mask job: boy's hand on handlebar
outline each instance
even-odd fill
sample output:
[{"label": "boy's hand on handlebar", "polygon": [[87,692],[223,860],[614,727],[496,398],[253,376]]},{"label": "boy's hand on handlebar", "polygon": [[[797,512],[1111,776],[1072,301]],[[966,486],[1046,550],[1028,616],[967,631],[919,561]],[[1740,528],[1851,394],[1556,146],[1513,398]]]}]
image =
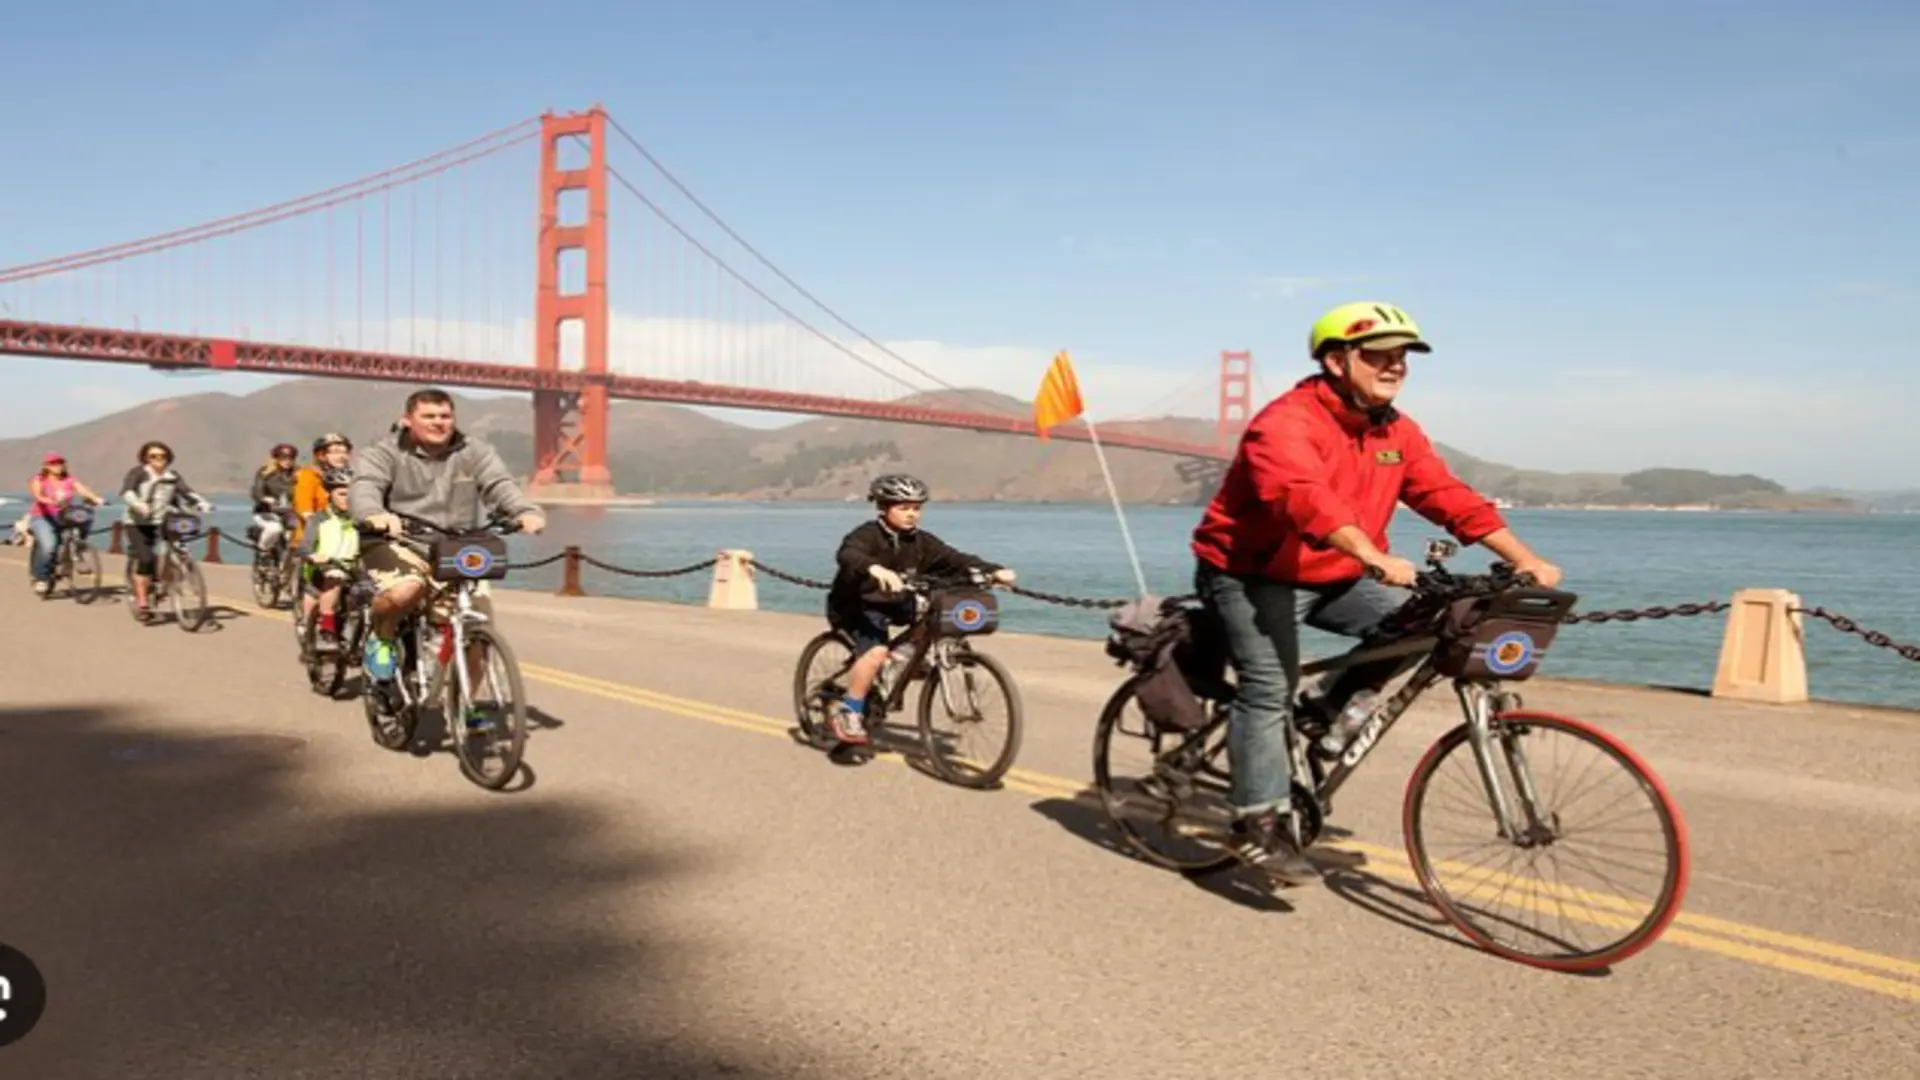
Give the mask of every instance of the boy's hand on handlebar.
[{"label": "boy's hand on handlebar", "polygon": [[869,567],[868,574],[879,586],[883,592],[891,594],[901,592],[904,586],[903,580],[899,574],[892,570],[877,563]]},{"label": "boy's hand on handlebar", "polygon": [[1014,584],[1017,578],[1015,571],[1010,568],[1001,568],[991,573],[990,577],[992,581],[1003,586]]},{"label": "boy's hand on handlebar", "polygon": [[1402,587],[1411,587],[1416,583],[1417,569],[1411,561],[1394,555],[1383,553],[1376,553],[1366,560],[1365,564],[1368,575],[1388,585]]}]

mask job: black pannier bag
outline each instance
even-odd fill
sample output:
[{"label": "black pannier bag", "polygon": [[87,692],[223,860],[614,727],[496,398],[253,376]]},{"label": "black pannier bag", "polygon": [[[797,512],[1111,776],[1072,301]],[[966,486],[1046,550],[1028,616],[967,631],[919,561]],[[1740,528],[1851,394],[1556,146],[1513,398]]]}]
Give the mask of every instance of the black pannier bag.
[{"label": "black pannier bag", "polygon": [[1143,714],[1159,728],[1180,731],[1196,731],[1208,722],[1201,694],[1220,700],[1229,694],[1224,684],[1225,661],[1222,636],[1211,613],[1195,597],[1155,598],[1149,596],[1123,605],[1110,617],[1106,653],[1120,664],[1131,667],[1137,676],[1133,691]]}]

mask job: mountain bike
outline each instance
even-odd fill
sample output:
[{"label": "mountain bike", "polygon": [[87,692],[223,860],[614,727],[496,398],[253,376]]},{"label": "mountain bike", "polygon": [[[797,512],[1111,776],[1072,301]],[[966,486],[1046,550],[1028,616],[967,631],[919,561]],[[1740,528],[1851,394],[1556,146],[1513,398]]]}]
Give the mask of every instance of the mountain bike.
[{"label": "mountain bike", "polygon": [[[475,530],[448,530],[423,519],[396,513],[406,527],[431,532],[437,538],[425,541],[409,535],[396,537],[360,526],[362,541],[379,540],[400,544],[425,559],[429,568],[428,595],[399,625],[395,638],[399,654],[395,677],[384,685],[367,678],[361,698],[376,743],[398,751],[412,744],[423,708],[438,698],[463,774],[483,788],[499,791],[519,772],[527,735],[526,696],[515,656],[501,632],[472,603],[480,583],[505,578],[508,559],[503,537],[518,531],[517,521],[496,520]],[[469,665],[477,657],[486,657],[485,708]],[[500,767],[490,772],[486,763],[497,758]]]},{"label": "mountain bike", "polygon": [[318,603],[303,617],[298,610],[304,594],[297,589],[292,598],[293,624],[299,661],[305,669],[314,692],[330,698],[337,697],[348,672],[358,665],[368,625],[369,607],[374,590],[372,581],[345,568],[330,565],[314,568],[315,582],[310,586],[317,593],[321,586],[341,586],[341,593],[335,616],[336,649],[329,653],[318,652],[314,647],[320,612]]},{"label": "mountain bike", "polygon": [[[278,607],[283,596],[292,599],[298,596],[298,556],[291,539],[298,524],[298,517],[289,507],[276,507],[272,510],[278,517],[282,527],[277,539],[270,544],[256,547],[253,554],[251,580],[254,597],[260,607],[270,609]],[[258,541],[259,525],[249,526],[249,539]]]},{"label": "mountain bike", "polygon": [[[1616,738],[1581,720],[1526,708],[1512,686],[1534,674],[1577,595],[1537,586],[1502,563],[1481,575],[1453,575],[1442,564],[1458,549],[1448,541],[1435,541],[1407,602],[1350,651],[1306,665],[1289,728],[1297,838],[1305,849],[1318,837],[1336,794],[1414,701],[1440,680],[1451,679],[1465,720],[1440,736],[1414,767],[1405,791],[1401,819],[1406,849],[1419,884],[1446,920],[1476,945],[1502,958],[1552,970],[1585,972],[1623,961],[1655,942],[1679,912],[1690,875],[1689,839],[1681,812],[1654,771]],[[1094,738],[1095,784],[1107,813],[1131,849],[1157,865],[1193,873],[1221,870],[1237,861],[1227,848],[1231,777],[1225,739],[1233,693],[1213,616],[1197,598],[1184,597],[1162,603],[1163,622],[1190,642],[1174,649],[1173,668],[1200,701],[1202,723],[1183,729],[1144,715],[1136,726],[1127,717],[1144,689],[1164,700],[1168,667],[1138,668],[1105,705]],[[1350,738],[1330,749],[1320,745],[1349,700],[1378,688],[1382,693]],[[1123,735],[1146,742],[1144,776],[1126,776]],[[1525,915],[1555,916],[1575,927],[1551,933],[1522,922]],[[1571,797],[1555,802],[1544,784],[1571,775]],[[1139,641],[1109,640],[1113,655],[1140,657]],[[1578,827],[1569,820],[1576,807],[1592,808],[1594,821]],[[1568,884],[1570,872],[1598,878],[1598,889]],[[1485,910],[1512,896],[1518,917]],[[1588,940],[1583,925],[1617,932],[1602,941]],[[1570,864],[1568,872],[1537,865],[1560,855]],[[1458,810],[1478,820],[1447,822],[1444,814]],[[1631,882],[1641,886],[1638,899],[1622,896]],[[1590,752],[1584,766],[1568,761],[1578,751]],[[1483,853],[1498,865],[1477,866]],[[1636,812],[1648,820],[1630,829]]]},{"label": "mountain bike", "polygon": [[[197,632],[209,615],[204,577],[196,559],[184,545],[204,536],[199,515],[167,507],[159,516],[155,557],[155,571],[149,583],[149,611],[157,611],[163,601],[170,601],[177,625],[184,631]],[[125,565],[128,610],[138,622],[142,617],[132,589],[136,561],[130,551]]]},{"label": "mountain bike", "polygon": [[[71,596],[78,604],[90,604],[99,596],[103,587],[103,570],[98,550],[89,543],[89,535],[95,516],[94,508],[75,498],[62,504],[54,520],[57,538],[52,565],[52,578],[42,599],[50,599],[63,580],[67,582]],[[28,565],[30,574],[32,562],[30,558]]]},{"label": "mountain bike", "polygon": [[[907,574],[902,586],[916,613],[908,627],[886,643],[892,655],[867,695],[864,717],[870,729],[880,731],[887,714],[902,709],[910,682],[924,679],[917,710],[920,739],[939,777],[953,784],[973,788],[993,788],[1013,764],[1022,740],[1023,704],[1017,687],[1008,670],[996,659],[972,648],[971,638],[993,632],[998,626],[998,602],[985,586],[990,579],[977,571],[959,577],[934,578]],[[800,654],[794,677],[795,710],[800,731],[809,744],[825,750],[834,747],[825,712],[846,693],[845,678],[856,660],[853,640],[845,632],[830,628],[809,641]],[[983,673],[991,679],[1006,707],[1006,733],[996,738],[986,733]],[[935,704],[957,723],[953,734],[935,730]],[[962,753],[957,744],[981,735],[980,754]]]}]

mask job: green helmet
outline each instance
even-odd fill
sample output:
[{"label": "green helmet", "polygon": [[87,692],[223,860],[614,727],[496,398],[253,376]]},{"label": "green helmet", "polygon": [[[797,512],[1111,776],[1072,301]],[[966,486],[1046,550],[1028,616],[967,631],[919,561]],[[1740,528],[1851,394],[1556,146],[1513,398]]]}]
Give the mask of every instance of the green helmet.
[{"label": "green helmet", "polygon": [[1402,310],[1390,304],[1378,302],[1354,302],[1335,307],[1314,322],[1310,335],[1310,353],[1317,360],[1333,349],[1355,344],[1379,343],[1382,347],[1404,346],[1411,352],[1431,353],[1431,348],[1423,339],[1418,324]]}]

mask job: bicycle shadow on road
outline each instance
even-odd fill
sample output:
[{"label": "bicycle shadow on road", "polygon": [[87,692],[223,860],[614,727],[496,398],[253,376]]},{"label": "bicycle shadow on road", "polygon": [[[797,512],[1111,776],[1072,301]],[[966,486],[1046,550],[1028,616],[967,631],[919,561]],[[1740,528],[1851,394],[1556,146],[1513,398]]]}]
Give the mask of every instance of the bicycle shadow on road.
[{"label": "bicycle shadow on road", "polygon": [[1212,872],[1176,871],[1153,863],[1136,853],[1121,835],[1104,809],[1096,792],[1089,787],[1072,798],[1044,798],[1029,805],[1031,810],[1055,823],[1069,833],[1099,848],[1154,872],[1182,879],[1204,892],[1257,911],[1277,913],[1291,913],[1297,910],[1295,905],[1256,884],[1251,872],[1237,864]]},{"label": "bicycle shadow on road", "polygon": [[[1426,936],[1486,957],[1490,961],[1505,963],[1463,937],[1435,910],[1424,892],[1416,888],[1390,882],[1363,869],[1328,873],[1323,880],[1327,890],[1344,901],[1375,916]],[[1506,923],[1522,930],[1532,929],[1475,908],[1477,916]],[[1612,969],[1600,969],[1596,971],[1565,973],[1585,977],[1608,977]]]},{"label": "bicycle shadow on road", "polygon": [[27,1038],[1,1050],[9,1076],[95,1078],[156,1075],[183,1080],[260,1074],[370,1080],[447,1076],[607,1078],[721,1076],[755,1080],[791,1075],[870,1076],[873,1064],[834,1041],[831,1024],[766,1039],[716,1018],[731,1015],[724,973],[745,959],[684,932],[661,895],[707,873],[704,857],[579,802],[417,799],[328,783],[330,764],[288,735],[181,736],[165,716],[114,707],[0,709],[0,790],[8,797],[0,860],[8,872],[0,941],[33,959],[47,982],[49,1010]]}]

